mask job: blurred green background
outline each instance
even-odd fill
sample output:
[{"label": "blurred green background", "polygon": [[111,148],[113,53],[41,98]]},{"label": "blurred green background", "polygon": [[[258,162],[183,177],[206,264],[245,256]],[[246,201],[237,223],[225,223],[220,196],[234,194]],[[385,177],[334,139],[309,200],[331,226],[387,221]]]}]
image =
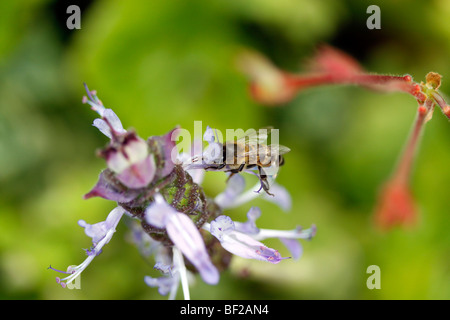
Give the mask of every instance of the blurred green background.
[{"label": "blurred green background", "polygon": [[[249,98],[246,78],[235,68],[234,59],[241,48],[251,48],[260,51],[286,70],[301,70],[303,60],[311,56],[318,44],[328,43],[356,57],[367,70],[379,73],[410,74],[420,82],[430,70],[443,74],[442,92],[450,94],[450,2],[446,0],[421,1],[413,0],[379,1],[297,0],[129,1],[111,0],[78,2],[81,9],[81,30],[68,30],[66,7],[74,2],[41,0],[23,1],[3,0],[0,5],[0,299],[166,299],[143,283],[144,275],[157,275],[128,239],[129,230],[123,220],[112,240],[81,276],[81,290],[63,289],[55,283],[55,273],[45,269],[50,265],[61,269],[83,262],[90,240],[76,223],[80,218],[92,223],[104,220],[115,203],[98,198],[83,201],[82,196],[93,186],[104,163],[94,152],[108,141],[91,123],[97,115],[80,102],[84,94],[83,81],[98,92],[100,99],[118,114],[125,128],[134,127],[142,137],[166,133],[176,125],[193,131],[195,119],[222,130],[229,128],[255,128],[270,125],[280,129],[280,142],[292,148],[277,180],[292,193],[293,209],[287,214],[274,205],[259,199],[228,213],[235,219],[242,221],[251,205],[260,205],[264,215],[258,220],[260,227],[290,229],[299,224],[305,227],[316,224],[319,232],[311,242],[303,242],[305,255],[298,261],[288,260],[276,265],[236,258],[217,286],[208,286],[199,279],[191,288],[192,299],[450,299],[449,169],[450,157],[450,123],[437,111],[426,127],[412,178],[412,189],[420,209],[420,223],[411,230],[395,229],[387,233],[379,232],[371,222],[378,189],[392,171],[415,117],[416,101],[405,93],[381,94],[354,87],[331,86],[307,90],[281,108],[264,108]],[[210,173],[204,183],[207,194],[216,195],[225,185],[223,173]],[[376,3],[381,9],[381,30],[366,29],[367,7]],[[368,290],[366,268],[377,264],[381,270],[381,289]],[[280,243],[267,241],[284,255],[289,255]],[[241,277],[244,268],[249,269],[249,277]]]}]

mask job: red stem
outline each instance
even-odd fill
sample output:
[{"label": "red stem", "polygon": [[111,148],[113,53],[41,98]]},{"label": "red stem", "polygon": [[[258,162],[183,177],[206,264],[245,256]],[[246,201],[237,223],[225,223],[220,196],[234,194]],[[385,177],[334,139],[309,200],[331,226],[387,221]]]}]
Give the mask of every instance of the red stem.
[{"label": "red stem", "polygon": [[420,104],[417,114],[414,126],[407,143],[406,148],[401,156],[400,161],[394,176],[393,180],[401,184],[407,184],[409,179],[415,154],[418,147],[420,137],[424,127],[425,120],[427,113],[428,109],[424,106]]},{"label": "red stem", "polygon": [[329,73],[305,75],[285,74],[287,85],[298,90],[307,87],[329,84],[351,84],[365,86],[373,89],[377,89],[385,91],[401,91],[409,93],[414,96],[417,100],[422,102],[425,98],[421,93],[421,88],[417,83],[413,82],[411,76],[407,75],[403,76],[394,76],[373,74],[357,73],[351,72],[353,73],[335,74]]}]

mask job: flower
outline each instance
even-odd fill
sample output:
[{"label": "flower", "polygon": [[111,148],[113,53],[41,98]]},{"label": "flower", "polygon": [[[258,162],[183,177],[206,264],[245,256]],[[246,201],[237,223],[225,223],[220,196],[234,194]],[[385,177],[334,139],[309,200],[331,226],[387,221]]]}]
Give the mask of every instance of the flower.
[{"label": "flower", "polygon": [[146,276],[145,275],[144,280],[147,285],[151,287],[158,287],[158,291],[160,295],[166,295],[173,290],[172,288],[177,285],[179,280],[177,276],[169,276],[171,277],[164,276],[156,278],[154,278],[150,276]]},{"label": "flower", "polygon": [[255,52],[245,51],[238,58],[238,67],[250,78],[250,85],[249,89],[251,96],[257,101],[269,105],[275,105],[287,102],[293,99],[297,91],[294,87],[290,86],[288,82],[287,74],[276,67],[265,57]]},{"label": "flower", "polygon": [[406,183],[399,183],[396,181],[391,181],[386,184],[382,190],[375,213],[374,217],[376,225],[383,230],[387,230],[397,225],[411,227],[417,221],[417,211],[413,197]]},{"label": "flower", "polygon": [[88,193],[84,195],[84,199],[89,199],[89,198],[98,196],[108,200],[112,200],[117,202],[126,203],[131,201],[137,197],[140,193],[139,190],[122,188],[114,183],[113,174],[108,169],[101,172],[99,176],[98,180],[95,186]]},{"label": "flower", "polygon": [[85,83],[84,85],[88,96],[83,96],[83,103],[87,103],[91,105],[91,109],[98,113],[102,118],[100,119],[94,119],[93,126],[97,127],[102,133],[111,139],[116,135],[126,133],[126,131],[123,127],[120,120],[116,114],[110,109],[106,109],[101,102],[97,96],[95,91],[90,91]]},{"label": "flower", "polygon": [[173,271],[172,265],[159,262],[157,262],[153,268],[162,272],[163,276],[156,278],[149,276],[144,276],[144,281],[148,286],[153,287],[158,287],[158,292],[162,295],[166,295],[170,292],[172,292],[171,296],[175,294],[178,286],[179,278],[179,268]]},{"label": "flower", "polygon": [[147,143],[142,139],[133,133],[126,133],[121,137],[120,142],[114,143],[100,152],[101,156],[105,158],[109,169],[114,172],[117,179],[128,188],[135,189],[142,188],[148,185],[153,179],[156,173],[156,166],[153,154],[150,154]]},{"label": "flower", "polygon": [[129,132],[123,128],[121,121],[115,113],[110,109],[106,109],[98,98],[94,91],[90,91],[85,83],[85,87],[89,98],[84,97],[82,102],[90,104],[92,109],[100,115],[102,119],[95,119],[93,125],[97,127],[101,132],[111,139],[110,145],[99,153],[106,160],[109,169],[116,173],[115,177],[128,188],[135,189],[144,187],[152,181],[155,175],[155,161],[153,155],[149,153],[148,147],[147,143],[133,132]]},{"label": "flower", "polygon": [[148,223],[156,227],[166,229],[169,237],[175,245],[194,266],[196,267],[204,281],[209,284],[216,284],[219,280],[219,274],[216,268],[211,262],[206,250],[203,240],[197,228],[190,218],[186,215],[178,212],[168,204],[160,194],[156,194],[154,202],[146,209],[145,218]]},{"label": "flower", "polygon": [[[141,254],[146,257],[152,256],[155,260],[154,268],[162,273],[161,277],[144,276],[144,282],[151,287],[157,287],[160,294],[169,295],[169,299],[175,299],[180,282],[185,300],[190,298],[188,275],[191,271],[197,271],[206,283],[213,285],[219,282],[219,271],[225,270],[230,264],[232,253],[243,257],[278,263],[284,259],[277,250],[267,247],[258,240],[268,237],[279,237],[285,243],[306,237],[304,232],[291,232],[261,229],[256,226],[256,219],[262,214],[256,206],[247,213],[248,221],[243,223],[233,222],[229,217],[222,215],[222,210],[242,204],[255,198],[260,193],[255,193],[253,188],[245,191],[245,181],[239,174],[229,178],[226,189],[214,199],[207,196],[201,186],[207,166],[206,160],[213,164],[221,163],[223,156],[223,147],[213,129],[208,126],[203,138],[209,143],[205,151],[198,152],[201,141],[195,141],[194,150],[197,155],[178,154],[175,143],[178,132],[177,127],[162,136],[153,136],[145,140],[141,138],[132,130],[125,130],[116,114],[110,109],[105,108],[94,91],[89,91],[86,85],[88,97],[83,99],[102,117],[94,121],[94,125],[110,139],[109,144],[98,153],[106,160],[107,168],[102,171],[95,186],[83,197],[87,199],[96,196],[117,202],[118,206],[110,212],[105,221],[92,224],[80,219],[78,223],[92,240],[92,246],[85,250],[87,257],[80,265],[68,268],[67,272],[48,267],[51,269],[69,275],[62,279],[57,276],[57,283],[64,287],[73,282],[102,251],[105,244],[109,243],[123,214],[134,220],[129,224],[132,228],[132,241],[136,243]],[[290,208],[290,197],[286,190],[280,186],[272,184],[276,196],[266,198],[275,202],[285,209]],[[300,248],[298,244],[286,244],[292,250]],[[294,252],[293,257],[299,256],[299,252]]]},{"label": "flower", "polygon": [[[258,183],[253,187],[245,191],[245,179],[240,175],[234,175],[228,179],[227,185],[225,190],[217,195],[214,200],[219,207],[223,209],[229,209],[241,206],[241,205],[261,196],[260,189],[260,183]],[[277,183],[273,183],[270,188],[273,197],[264,192],[262,196],[264,200],[266,200],[276,204],[285,211],[289,211],[292,205],[292,201],[288,191],[283,187]]]},{"label": "flower", "polygon": [[86,235],[92,238],[93,245],[90,249],[86,249],[86,253],[88,256],[81,264],[75,267],[69,267],[68,272],[64,272],[50,267],[48,267],[56,271],[71,274],[61,280],[58,276],[56,279],[59,284],[64,287],[73,281],[83,272],[96,256],[100,254],[104,245],[110,241],[115,231],[117,225],[125,212],[125,210],[121,207],[117,207],[111,211],[105,221],[94,224],[88,224],[83,220],[79,220],[78,224],[85,229]]},{"label": "flower", "polygon": [[295,240],[302,239],[310,240],[315,235],[316,231],[315,225],[306,231],[299,227],[291,231],[264,229],[257,228],[255,221],[261,214],[260,209],[256,207],[252,207],[247,213],[248,221],[244,223],[234,222],[230,217],[223,215],[219,216],[209,224],[205,224],[204,229],[210,231],[212,235],[216,237],[224,248],[228,251],[234,254],[245,258],[266,261],[275,264],[286,258],[282,258],[278,251],[267,247],[259,241],[269,238],[279,238],[291,252],[294,258],[297,259],[301,256],[302,250],[300,243]]},{"label": "flower", "polygon": [[158,179],[166,176],[171,173],[174,168],[176,160],[178,156],[177,150],[175,142],[178,134],[178,127],[176,127],[170,131],[166,134],[161,136],[153,136],[148,139],[148,143],[150,147],[151,152],[155,155],[157,167],[156,178]]},{"label": "flower", "polygon": [[182,255],[177,247],[173,247],[173,257],[172,259],[173,263],[173,267],[169,265],[165,265],[161,263],[156,263],[154,268],[159,270],[164,274],[161,277],[155,278],[149,276],[145,276],[144,280],[147,285],[151,287],[158,287],[158,292],[162,295],[166,295],[170,292],[169,301],[174,299],[178,289],[179,282],[181,282],[183,288],[183,292],[185,300],[189,300],[190,296],[188,284],[187,272]]},{"label": "flower", "polygon": [[275,264],[286,258],[282,258],[278,251],[267,247],[263,244],[244,233],[236,231],[234,223],[229,216],[221,215],[210,223],[210,233],[215,236],[226,250],[234,254],[244,258],[265,261]]},{"label": "flower", "polygon": [[[106,238],[107,234],[115,232],[115,227],[116,227],[125,211],[122,207],[117,207],[113,209],[107,217],[106,220],[95,224],[88,224],[83,220],[79,220],[78,224],[85,229],[86,235],[92,238],[93,245],[95,246],[101,241]],[[109,242],[109,238],[105,244]]]},{"label": "flower", "polygon": [[[223,159],[223,145],[219,142],[217,134],[217,130],[214,130],[210,127],[208,125],[202,139],[209,143],[208,145],[201,154],[194,155],[191,159],[192,161],[184,163],[186,170],[200,169],[204,169],[208,168],[212,164],[221,164]],[[197,147],[193,149],[195,150],[202,149]]]}]

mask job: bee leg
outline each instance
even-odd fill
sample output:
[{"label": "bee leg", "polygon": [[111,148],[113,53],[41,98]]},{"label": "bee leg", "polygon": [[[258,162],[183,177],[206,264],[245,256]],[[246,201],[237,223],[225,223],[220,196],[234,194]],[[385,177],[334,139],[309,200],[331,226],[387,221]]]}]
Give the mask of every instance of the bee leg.
[{"label": "bee leg", "polygon": [[268,195],[273,196],[274,196],[273,194],[269,192],[269,188],[270,188],[267,178],[267,175],[263,174],[262,171],[261,167],[258,167],[259,174],[259,178],[261,183],[261,187],[257,192],[259,193],[261,190],[262,188]]},{"label": "bee leg", "polygon": [[222,164],[218,165],[212,165],[204,167],[204,170],[208,171],[208,169],[216,170],[220,170],[224,168],[226,164]]},{"label": "bee leg", "polygon": [[241,164],[238,169],[236,169],[230,170],[231,174],[228,177],[226,181],[227,183],[228,181],[234,174],[239,173],[244,169],[245,165],[246,164]]},{"label": "bee leg", "polygon": [[226,180],[227,184],[228,182],[233,175],[237,173],[235,172],[231,172],[231,173]]}]

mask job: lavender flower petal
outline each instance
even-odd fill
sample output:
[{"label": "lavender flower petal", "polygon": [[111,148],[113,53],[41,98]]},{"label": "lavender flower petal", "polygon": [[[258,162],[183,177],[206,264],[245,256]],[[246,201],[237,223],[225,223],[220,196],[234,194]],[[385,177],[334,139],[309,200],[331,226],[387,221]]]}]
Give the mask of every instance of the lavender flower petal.
[{"label": "lavender flower petal", "polygon": [[121,172],[116,175],[117,179],[121,182],[126,186],[130,188],[135,189],[142,188],[148,185],[153,179],[155,177],[156,167],[153,155],[148,155],[146,158],[137,163],[132,164]]},{"label": "lavender flower petal", "polygon": [[154,269],[161,271],[164,274],[168,274],[172,275],[172,266],[167,264],[165,264],[161,262],[157,262],[156,264],[155,262]]},{"label": "lavender flower petal", "polygon": [[235,230],[230,222],[231,218],[224,216],[220,216],[210,223],[210,228],[211,232],[221,243],[222,247],[231,253],[248,259],[254,259],[269,262],[275,264],[286,258],[282,258],[278,251],[267,247],[262,243],[254,239],[250,236]]},{"label": "lavender flower petal", "polygon": [[212,235],[216,237],[219,241],[222,241],[224,235],[229,233],[235,230],[235,226],[234,222],[230,217],[223,215],[221,215],[211,222],[210,227],[210,231]]},{"label": "lavender flower petal", "polygon": [[115,134],[122,134],[127,132],[123,127],[121,122],[118,116],[110,109],[106,109],[98,98],[94,91],[89,90],[86,84],[84,83],[88,98],[84,97],[82,102],[91,105],[91,109],[98,113],[103,119],[95,119],[93,125],[95,126],[104,134],[110,138],[112,138],[111,130],[113,130]]},{"label": "lavender flower petal", "polygon": [[102,133],[111,139],[112,138],[112,134],[111,130],[113,130],[115,135],[122,134],[127,132],[123,127],[120,120],[116,114],[110,109],[103,109],[100,113],[103,117],[102,119],[98,118],[94,120],[93,125],[99,129]]},{"label": "lavender flower petal", "polygon": [[108,200],[111,200],[122,203],[126,203],[136,198],[140,193],[132,189],[125,190],[120,190],[114,187],[112,183],[107,179],[107,171],[102,171],[99,176],[98,182],[96,184],[90,192],[84,195],[84,199],[89,199],[89,198],[98,196]]},{"label": "lavender flower petal", "polygon": [[101,133],[102,133],[111,139],[112,138],[110,126],[102,119],[96,118],[98,119],[94,119],[93,124],[93,126],[97,127]]},{"label": "lavender flower petal", "polygon": [[102,151],[101,155],[105,158],[109,169],[116,173],[116,178],[127,187],[133,189],[143,188],[151,182],[155,176],[156,170],[155,160],[153,154],[149,154],[148,146],[146,142],[140,138],[135,133],[131,132],[123,136],[124,142],[119,146],[110,146]]},{"label": "lavender flower petal", "polygon": [[109,214],[105,221],[93,224],[89,224],[82,220],[78,220],[78,224],[85,229],[86,235],[92,238],[94,245],[101,241],[106,235],[108,231],[115,229],[125,211],[122,207],[115,207]]},{"label": "lavender flower petal", "polygon": [[226,208],[232,203],[241,195],[244,190],[245,186],[245,180],[242,176],[237,174],[232,176],[228,181],[226,188],[223,192],[219,194],[215,197],[215,201],[217,205],[222,208]]},{"label": "lavender flower petal", "polygon": [[209,284],[216,284],[219,280],[219,272],[211,262],[204,243],[199,231],[191,219],[187,215],[178,212],[173,208],[167,204],[161,195],[157,194],[155,197],[155,202],[147,208],[145,217],[147,222],[159,228],[165,228],[170,238],[175,245],[192,264],[196,267],[204,281]]},{"label": "lavender flower petal", "polygon": [[162,295],[166,295],[171,291],[173,286],[177,285],[178,279],[176,278],[164,276],[156,278],[150,277],[151,276],[146,276],[145,275],[144,280],[147,285],[151,287],[158,287],[158,293]]},{"label": "lavender flower petal", "polygon": [[217,284],[219,280],[219,273],[215,266],[211,262],[201,235],[193,222],[187,215],[181,213],[173,214],[165,227],[170,238],[183,254],[196,268],[199,271],[200,275],[205,282],[209,284]]},{"label": "lavender flower petal", "polygon": [[274,203],[278,205],[279,207],[285,211],[289,211],[291,209],[292,205],[292,201],[291,197],[289,193],[285,188],[278,184],[274,183],[270,188],[270,192],[275,196],[270,196],[266,193],[263,194],[264,199]]},{"label": "lavender flower petal", "polygon": [[62,279],[57,278],[57,282],[61,284],[64,287],[78,277],[89,265],[93,260],[102,250],[103,246],[109,242],[115,232],[115,229],[125,211],[122,207],[117,207],[112,210],[105,221],[92,225],[88,224],[83,220],[78,221],[79,225],[85,228],[85,233],[92,238],[94,246],[91,250],[87,250],[88,257],[79,265],[74,267],[69,267],[67,272],[71,274],[70,275]]},{"label": "lavender flower petal", "polygon": [[163,166],[158,173],[158,177],[164,177],[171,173],[175,165],[176,159],[177,161],[178,154],[176,146],[176,137],[180,129],[177,127],[170,131],[166,134],[161,136],[154,136],[149,138],[149,141],[156,144],[158,149],[162,156],[164,161]]},{"label": "lavender flower petal", "polygon": [[156,227],[161,228],[165,228],[167,223],[171,216],[177,213],[175,209],[168,204],[160,194],[156,194],[154,198],[154,202],[146,209],[145,214],[145,218],[148,223]]},{"label": "lavender flower petal", "polygon": [[114,112],[112,109],[105,109],[103,113],[103,118],[107,120],[110,125],[115,132],[115,133],[120,134],[126,133],[126,131],[123,127],[121,122],[119,118]]},{"label": "lavender flower petal", "polygon": [[210,143],[213,143],[215,140],[214,130],[209,126],[208,125],[203,136],[203,139],[206,141]]},{"label": "lavender flower petal", "polygon": [[258,219],[259,218],[261,214],[261,210],[257,207],[253,207],[247,212],[247,216],[248,220],[245,223],[235,222],[237,232],[238,231],[248,234],[256,234],[260,232],[259,228],[257,228],[256,223],[256,219]]},{"label": "lavender flower petal", "polygon": [[303,252],[303,248],[301,244],[297,239],[283,238],[279,238],[281,241],[287,248],[290,252],[293,258],[293,259],[298,260],[301,256]]}]

